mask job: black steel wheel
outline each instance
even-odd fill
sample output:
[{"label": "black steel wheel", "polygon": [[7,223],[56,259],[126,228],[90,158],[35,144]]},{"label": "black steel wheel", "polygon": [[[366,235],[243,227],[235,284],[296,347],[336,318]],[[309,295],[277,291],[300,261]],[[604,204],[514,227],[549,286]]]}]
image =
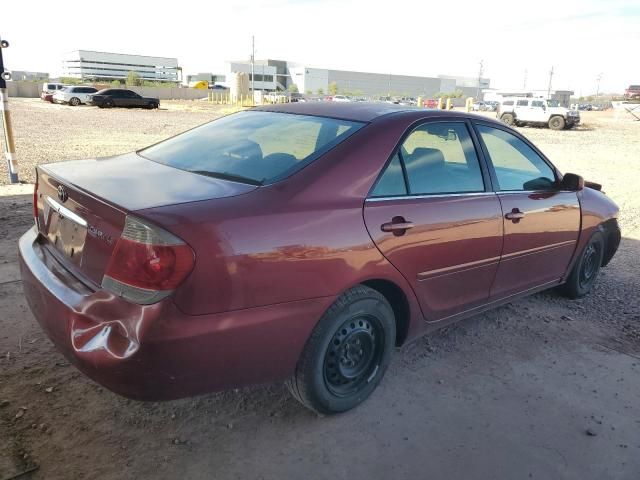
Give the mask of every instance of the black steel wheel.
[{"label": "black steel wheel", "polygon": [[327,387],[335,396],[347,396],[356,392],[376,374],[384,349],[384,329],[376,317],[363,316],[346,321],[337,331],[330,342],[325,355],[324,370],[324,379]]},{"label": "black steel wheel", "polygon": [[561,293],[570,298],[579,298],[589,293],[596,281],[602,264],[605,248],[605,241],[602,232],[595,232],[583,250],[573,266],[572,270],[565,283],[559,287]]},{"label": "black steel wheel", "polygon": [[360,285],[349,290],[339,297],[318,322],[306,344],[296,367],[294,375],[286,384],[295,398],[312,410],[325,414],[339,413],[353,408],[365,400],[375,389],[381,380],[389,364],[395,343],[395,318],[391,307],[385,297],[376,290]]}]

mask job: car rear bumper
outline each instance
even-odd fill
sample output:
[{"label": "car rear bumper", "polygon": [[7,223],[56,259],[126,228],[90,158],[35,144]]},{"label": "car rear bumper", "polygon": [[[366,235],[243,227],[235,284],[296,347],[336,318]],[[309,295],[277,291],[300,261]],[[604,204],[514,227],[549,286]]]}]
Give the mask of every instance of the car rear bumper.
[{"label": "car rear bumper", "polygon": [[19,241],[20,267],[26,299],[36,319],[58,350],[83,373],[112,391],[138,400],[166,400],[234,387],[285,379],[292,374],[302,349],[316,322],[333,301],[333,296],[215,314],[193,316],[182,313],[170,299],[151,305],[134,305],[104,290],[92,291],[65,269],[47,250],[34,227],[24,234]]}]

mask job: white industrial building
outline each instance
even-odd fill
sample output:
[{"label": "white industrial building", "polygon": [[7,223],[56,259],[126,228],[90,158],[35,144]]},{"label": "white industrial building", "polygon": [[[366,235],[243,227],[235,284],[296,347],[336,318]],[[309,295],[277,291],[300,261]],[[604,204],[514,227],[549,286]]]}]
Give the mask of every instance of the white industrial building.
[{"label": "white industrial building", "polygon": [[[256,60],[253,67],[255,90],[280,91],[288,89],[293,83],[300,93],[327,94],[331,84],[335,83],[340,93],[348,93],[367,96],[384,96],[389,95],[430,97],[439,92],[452,92],[459,90],[463,92],[463,96],[475,96],[479,89],[487,89],[490,85],[490,80],[482,77],[478,86],[478,78],[443,75],[432,77],[399,75],[390,73],[375,73],[339,70],[311,67],[297,63],[278,60]],[[225,71],[221,76],[229,78],[229,74],[236,72],[248,73],[251,81],[251,63],[246,61],[226,62]]]},{"label": "white industrial building", "polygon": [[176,58],[135,55],[84,50],[76,50],[66,54],[63,59],[63,76],[85,80],[102,80],[125,79],[131,70],[136,72],[142,80],[152,81],[175,82],[180,82],[180,69]]}]

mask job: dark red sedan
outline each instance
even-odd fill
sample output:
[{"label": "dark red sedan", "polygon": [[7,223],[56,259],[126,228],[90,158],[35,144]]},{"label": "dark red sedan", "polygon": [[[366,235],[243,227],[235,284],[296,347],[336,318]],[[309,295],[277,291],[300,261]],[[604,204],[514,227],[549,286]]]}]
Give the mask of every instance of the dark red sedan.
[{"label": "dark red sedan", "polygon": [[137,152],[114,157],[51,164],[38,167],[34,201],[35,226],[22,237],[19,244],[23,283],[31,311],[57,347],[83,372],[111,390],[135,399],[169,399],[250,384],[286,379],[292,394],[308,407],[324,413],[346,411],[366,399],[382,379],[395,347],[434,329],[527,294],[554,287],[575,299],[591,290],[600,268],[610,261],[619,244],[618,207],[592,184],[573,174],[562,175],[534,145],[506,125],[481,116],[379,104],[322,102],[273,105],[227,116]]}]

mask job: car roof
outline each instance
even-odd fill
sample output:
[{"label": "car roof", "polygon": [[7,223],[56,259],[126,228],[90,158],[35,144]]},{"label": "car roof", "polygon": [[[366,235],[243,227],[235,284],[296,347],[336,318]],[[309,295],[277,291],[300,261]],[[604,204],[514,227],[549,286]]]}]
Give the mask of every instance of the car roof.
[{"label": "car roof", "polygon": [[385,103],[367,102],[297,102],[254,107],[255,110],[338,118],[352,121],[371,122],[380,117],[392,114],[405,114],[420,117],[418,118],[440,117],[444,116],[451,117],[469,118],[492,122],[497,120],[485,116],[464,112],[432,109]]}]

